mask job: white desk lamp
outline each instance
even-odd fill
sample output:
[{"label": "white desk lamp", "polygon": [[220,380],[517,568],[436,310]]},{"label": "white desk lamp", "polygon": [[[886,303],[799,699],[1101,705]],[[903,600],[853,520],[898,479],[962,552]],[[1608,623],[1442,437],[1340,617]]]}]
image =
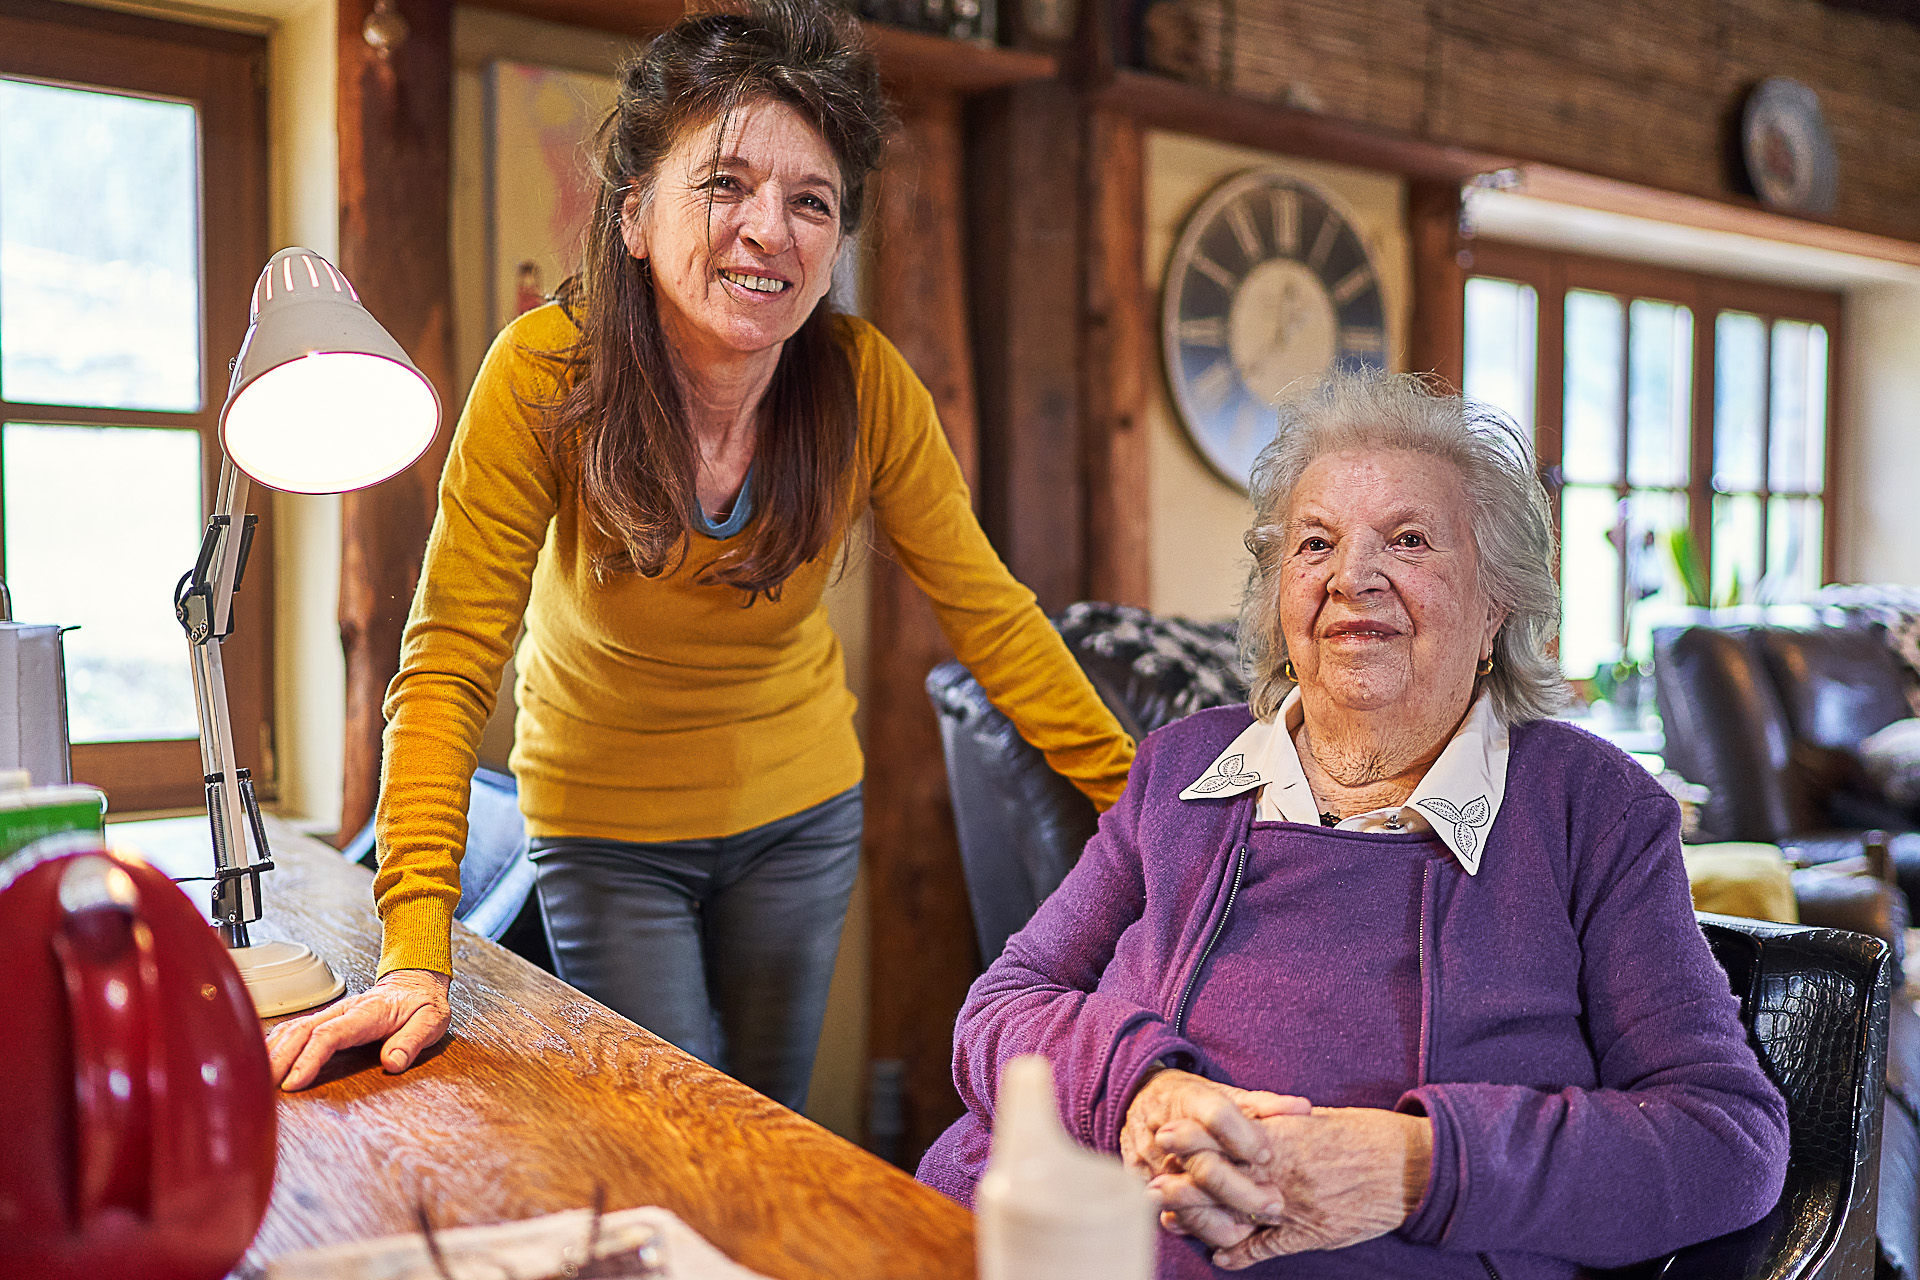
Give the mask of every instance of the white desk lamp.
[{"label": "white desk lamp", "polygon": [[249,327],[237,358],[220,420],[223,451],[218,500],[195,564],[176,587],[175,608],[190,645],[214,862],[213,923],[227,943],[262,1017],[309,1008],[339,995],[345,984],[304,945],[280,942],[249,945],[247,925],[262,915],[260,874],[273,866],[249,771],[235,765],[220,646],[233,629],[232,602],[242,577],[256,517],[245,512],[249,478],[275,489],[302,494],[339,493],[379,483],[405,469],[428,449],[439,424],[439,401],[431,384],[363,305],[343,275],[318,254],[289,247],[271,258],[253,290]]}]

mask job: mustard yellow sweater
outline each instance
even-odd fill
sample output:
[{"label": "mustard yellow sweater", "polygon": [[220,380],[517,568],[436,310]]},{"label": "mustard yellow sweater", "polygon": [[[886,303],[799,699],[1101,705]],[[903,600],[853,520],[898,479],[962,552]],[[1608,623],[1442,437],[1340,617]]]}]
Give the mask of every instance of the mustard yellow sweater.
[{"label": "mustard yellow sweater", "polygon": [[[397,674],[388,692],[375,899],[385,927],[381,971],[415,967],[450,973],[450,935],[475,749],[521,620],[513,767],[531,834],[656,841],[732,835],[804,809],[852,787],[863,775],[841,652],[821,600],[834,557],[825,554],[790,577],[778,599],[745,606],[739,589],[695,584],[699,570],[731,544],[697,536],[678,571],[651,580],[633,574],[597,582],[592,560],[605,549],[537,424],[537,406],[553,398],[552,367],[526,353],[563,349],[576,333],[563,309],[551,305],[521,316],[492,344],[455,432]],[[929,394],[894,347],[865,321],[845,319],[838,334],[854,365],[860,418],[851,519],[870,511],[907,572],[929,597],[951,646],[1028,741],[1104,810],[1121,792],[1134,750],[1028,592],[1010,575],[982,533]]]}]

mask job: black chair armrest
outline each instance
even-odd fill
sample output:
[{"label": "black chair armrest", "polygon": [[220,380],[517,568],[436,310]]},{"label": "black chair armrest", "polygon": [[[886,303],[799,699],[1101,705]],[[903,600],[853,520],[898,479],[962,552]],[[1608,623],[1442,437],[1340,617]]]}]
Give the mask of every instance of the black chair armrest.
[{"label": "black chair armrest", "polygon": [[1876,1266],[1875,1226],[1890,999],[1894,979],[1891,951],[1882,940],[1851,932],[1793,926],[1701,913],[1699,920],[1716,957],[1727,971],[1758,1059],[1788,1102],[1791,1150],[1785,1188],[1774,1211],[1753,1226],[1681,1251],[1647,1274],[1698,1280],[1871,1280]]},{"label": "black chair armrest", "polygon": [[1010,721],[991,705],[982,689],[958,662],[947,662],[931,671],[925,683],[939,722],[965,877],[982,967],[991,962],[1071,868],[1098,822],[1094,807],[1068,780],[1053,772],[1039,752],[1020,738]]}]

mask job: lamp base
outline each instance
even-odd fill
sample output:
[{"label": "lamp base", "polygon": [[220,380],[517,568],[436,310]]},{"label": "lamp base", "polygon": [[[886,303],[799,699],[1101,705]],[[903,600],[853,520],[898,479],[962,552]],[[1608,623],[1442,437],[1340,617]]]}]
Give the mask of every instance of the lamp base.
[{"label": "lamp base", "polygon": [[266,1018],[308,1009],[333,999],[343,992],[346,985],[327,964],[304,945],[286,942],[269,942],[242,948],[232,948],[228,953],[238,967],[259,1016]]}]

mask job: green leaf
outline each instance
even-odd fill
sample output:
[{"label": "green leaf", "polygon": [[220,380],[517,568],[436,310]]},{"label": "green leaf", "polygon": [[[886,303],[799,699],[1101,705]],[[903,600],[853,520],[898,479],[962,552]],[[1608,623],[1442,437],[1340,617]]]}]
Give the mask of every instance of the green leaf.
[{"label": "green leaf", "polygon": [[1687,604],[1691,607],[1706,608],[1711,606],[1711,588],[1706,569],[1700,558],[1689,528],[1683,526],[1670,531],[1667,536],[1667,548],[1683,590]]}]

